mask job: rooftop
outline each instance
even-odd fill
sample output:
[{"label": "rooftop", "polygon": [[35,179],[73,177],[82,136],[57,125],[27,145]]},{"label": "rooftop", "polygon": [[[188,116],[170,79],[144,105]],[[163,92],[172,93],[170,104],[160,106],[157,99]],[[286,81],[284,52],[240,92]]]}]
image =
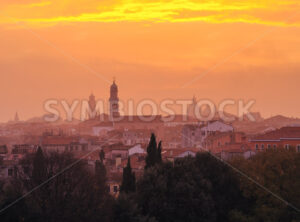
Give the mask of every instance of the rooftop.
[{"label": "rooftop", "polygon": [[278,141],[286,139],[295,140],[300,140],[300,127],[285,127],[272,131],[260,135],[254,136],[254,137],[249,140],[251,141]]}]

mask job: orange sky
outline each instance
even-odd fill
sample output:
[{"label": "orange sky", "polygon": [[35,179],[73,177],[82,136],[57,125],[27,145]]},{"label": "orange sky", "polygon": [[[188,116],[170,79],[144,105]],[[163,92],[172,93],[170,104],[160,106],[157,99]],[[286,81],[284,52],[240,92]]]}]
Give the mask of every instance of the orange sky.
[{"label": "orange sky", "polygon": [[[109,86],[106,80],[110,81],[116,76],[120,92],[120,98],[124,100],[132,98],[138,101],[144,98],[152,98],[157,101],[167,98],[191,98],[194,94],[199,98],[209,98],[216,102],[227,98],[248,100],[255,99],[254,111],[260,110],[265,117],[277,114],[300,117],[299,88],[300,78],[300,2],[296,0],[252,0],[246,1],[220,0],[212,1],[170,0],[166,1],[148,0],[106,0],[102,1],[90,0],[44,0],[0,0],[0,81],[2,106],[0,121],[12,119],[16,110],[22,119],[43,114],[43,102],[48,98],[67,99],[86,99],[92,90],[97,98],[107,99]],[[216,68],[202,77],[197,77],[216,66]]]}]

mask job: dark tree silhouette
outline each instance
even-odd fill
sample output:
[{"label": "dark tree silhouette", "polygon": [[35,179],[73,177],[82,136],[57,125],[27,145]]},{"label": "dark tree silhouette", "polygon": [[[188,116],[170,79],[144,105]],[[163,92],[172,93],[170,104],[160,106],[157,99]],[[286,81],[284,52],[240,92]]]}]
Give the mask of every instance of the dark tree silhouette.
[{"label": "dark tree silhouette", "polygon": [[99,153],[99,158],[102,163],[103,163],[103,162],[105,158],[105,153],[103,149],[101,149],[101,151]]},{"label": "dark tree silhouette", "polygon": [[159,147],[157,147],[157,145],[156,138],[154,133],[152,133],[151,136],[150,141],[147,148],[146,164],[145,169],[147,169],[156,165],[157,164],[162,162],[161,155],[161,151],[162,147],[161,146],[161,142],[159,143]]},{"label": "dark tree silhouette", "polygon": [[95,175],[96,187],[98,195],[102,196],[107,194],[107,192],[108,188],[106,184],[107,177],[107,173],[106,168],[103,161],[105,156],[105,154],[103,150],[101,150],[99,154],[100,160],[97,160],[95,163]]},{"label": "dark tree silhouette", "polygon": [[134,171],[133,173],[132,170],[130,160],[130,156],[128,159],[127,165],[123,170],[123,178],[122,183],[120,189],[121,192],[129,193],[131,192],[135,192],[136,188],[136,179]]},{"label": "dark tree silhouette", "polygon": [[162,158],[161,154],[162,150],[162,141],[160,141],[157,149],[157,154],[156,161],[157,163],[161,163],[162,162]]},{"label": "dark tree silhouette", "polygon": [[55,152],[51,153],[44,153],[40,147],[34,155],[29,155],[22,160],[18,169],[17,175],[12,182],[12,188],[19,191],[21,195],[30,192],[28,196],[21,200],[26,202],[26,214],[20,215],[20,221],[46,221],[50,222],[55,221],[108,221],[111,216],[112,200],[108,194],[107,189],[103,188],[103,192],[99,192],[99,186],[89,169],[86,161],[76,159],[69,153],[59,153]]},{"label": "dark tree silhouette", "polygon": [[33,161],[32,177],[32,181],[35,185],[39,185],[44,182],[47,178],[46,177],[47,175],[46,162],[43,151],[42,151],[41,147],[38,147],[38,149],[34,156]]},{"label": "dark tree silhouette", "polygon": [[244,202],[239,188],[239,184],[235,174],[232,170],[209,154],[197,154],[196,158],[189,157],[176,160],[173,164],[169,162],[156,165],[146,170],[143,177],[138,181],[137,186],[136,198],[139,206],[142,210],[144,215],[149,215],[159,221],[229,221],[229,212],[235,209],[241,213]]}]

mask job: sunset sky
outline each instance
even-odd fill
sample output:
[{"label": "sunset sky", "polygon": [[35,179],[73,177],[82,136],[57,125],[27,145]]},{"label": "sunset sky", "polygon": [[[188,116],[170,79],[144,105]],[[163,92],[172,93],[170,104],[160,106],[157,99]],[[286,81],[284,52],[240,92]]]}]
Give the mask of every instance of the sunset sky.
[{"label": "sunset sky", "polygon": [[86,99],[92,91],[98,99],[107,99],[109,95],[109,85],[115,75],[119,88],[119,96],[123,101],[132,98],[139,101],[145,98],[153,98],[156,102],[166,98],[192,98],[194,94],[198,98],[209,98],[217,103],[226,98],[247,100],[255,99],[256,103],[253,111],[260,111],[264,117],[279,114],[300,118],[300,0],[205,0],[201,1],[183,0],[160,1],[156,0],[101,0],[0,0],[0,66],[1,108],[0,123],[13,118],[16,110],[22,120],[44,114],[43,103],[48,99]]}]

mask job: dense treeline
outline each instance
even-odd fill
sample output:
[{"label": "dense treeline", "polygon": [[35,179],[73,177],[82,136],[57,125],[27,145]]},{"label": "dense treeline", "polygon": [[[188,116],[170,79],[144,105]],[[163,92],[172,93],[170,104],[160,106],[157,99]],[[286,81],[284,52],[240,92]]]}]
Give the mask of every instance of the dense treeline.
[{"label": "dense treeline", "polygon": [[[106,186],[106,171],[103,163],[104,153],[100,152],[99,159],[95,165],[95,174],[91,174],[87,167],[86,162],[74,159],[70,153],[43,153],[42,149],[22,160],[17,175],[9,185],[0,184],[0,209],[10,206],[0,214],[1,221],[129,221],[235,221],[300,221],[300,216],[297,210],[300,205],[300,155],[294,151],[281,150],[264,152],[257,155],[248,160],[240,159],[233,160],[230,164],[241,171],[238,172],[208,153],[199,153],[194,157],[189,157],[170,162],[162,162],[161,157],[161,143],[157,144],[154,134],[147,149],[148,153],[144,175],[136,181],[135,175],[131,168],[130,159],[124,169],[120,196],[116,199],[111,197]],[[266,191],[241,174],[241,172],[253,179],[270,191]],[[12,205],[8,205],[33,189],[29,195]],[[278,198],[284,199],[286,203]]]}]

